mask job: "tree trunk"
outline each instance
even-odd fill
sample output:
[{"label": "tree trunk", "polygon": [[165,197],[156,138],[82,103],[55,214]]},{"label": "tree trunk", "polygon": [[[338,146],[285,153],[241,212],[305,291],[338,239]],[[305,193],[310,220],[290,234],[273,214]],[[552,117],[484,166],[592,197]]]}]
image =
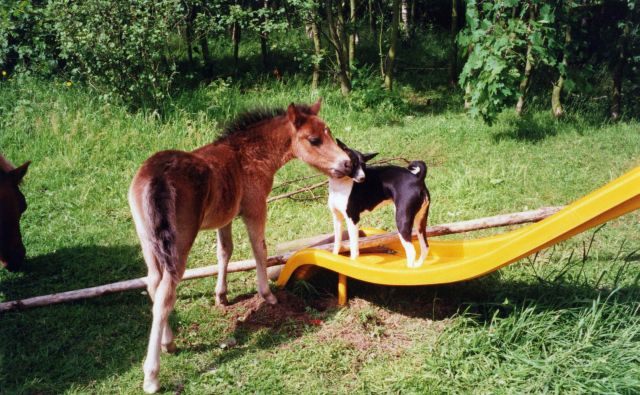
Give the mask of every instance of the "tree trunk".
[{"label": "tree trunk", "polygon": [[338,69],[338,77],[340,82],[342,94],[346,96],[351,92],[351,82],[348,71],[349,67],[349,45],[346,34],[344,16],[342,8],[339,4],[336,13],[334,14],[336,10],[332,0],[327,0],[327,21],[329,33],[329,38],[335,52]]},{"label": "tree trunk", "polygon": [[567,71],[568,65],[568,49],[571,42],[571,29],[569,24],[565,28],[565,39],[563,55],[561,63],[562,67],[560,75],[557,81],[553,86],[551,99],[552,111],[554,117],[559,118],[564,115],[564,111],[562,103],[561,96],[564,84],[565,79],[565,75]]},{"label": "tree trunk", "polygon": [[191,6],[186,17],[185,24],[185,39],[187,48],[188,60],[191,68],[193,66],[193,50],[192,46],[194,39],[193,23],[195,18],[195,7]]},{"label": "tree trunk", "polygon": [[516,115],[521,116],[524,108],[526,91],[528,91],[530,81],[530,77],[533,67],[532,50],[532,46],[530,42],[527,47],[526,61],[523,79],[520,84],[519,88],[520,94],[516,106]]},{"label": "tree trunk", "polygon": [[[262,58],[263,71],[268,74],[269,70],[268,47],[268,32],[264,30],[260,32],[261,59]],[[263,8],[266,10],[269,6],[269,0],[264,0],[263,4]],[[266,13],[262,22],[263,26],[267,22],[266,17]]]},{"label": "tree trunk", "polygon": [[621,112],[622,80],[623,81],[624,70],[627,60],[627,56],[626,51],[627,41],[630,31],[630,23],[626,20],[618,45],[618,57],[612,73],[612,82],[613,82],[611,110],[611,116],[612,120],[616,121],[620,118]]},{"label": "tree trunk", "polygon": [[350,6],[349,29],[349,76],[351,76],[351,71],[355,68],[356,54],[356,38],[357,34],[356,27],[356,15],[357,7],[356,0],[350,0]]},{"label": "tree trunk", "polygon": [[312,80],[312,89],[316,90],[318,87],[320,76],[320,61],[322,54],[321,44],[318,26],[316,16],[318,15],[314,14],[313,16],[313,20],[311,23],[311,30],[314,47],[315,60],[314,60]]},{"label": "tree trunk", "polygon": [[525,100],[525,96],[528,90],[530,82],[530,77],[533,67],[532,43],[530,39],[530,36],[532,32],[531,24],[534,20],[536,15],[534,6],[532,6],[529,17],[530,19],[527,27],[528,45],[527,43],[526,58],[525,67],[524,71],[523,78],[519,86],[519,90],[520,94],[516,106],[516,115],[521,116],[524,108]]},{"label": "tree trunk", "polygon": [[268,51],[267,40],[267,33],[265,32],[261,32],[260,34],[261,54],[263,70],[265,73],[269,71]]},{"label": "tree trunk", "polygon": [[457,65],[458,51],[456,42],[456,38],[458,31],[458,0],[452,0],[451,16],[450,37],[449,69],[449,74],[450,84],[453,88],[457,85],[458,75],[458,63]]},{"label": "tree trunk", "polygon": [[373,0],[368,0],[368,12],[369,20],[370,30],[372,37],[375,37],[376,33],[376,21]]},{"label": "tree trunk", "polygon": [[202,53],[204,65],[208,65],[211,61],[210,53],[209,49],[207,37],[208,36],[204,35],[200,38],[200,45]]},{"label": "tree trunk", "polygon": [[386,61],[384,84],[387,90],[393,90],[393,72],[396,54],[399,25],[400,14],[400,0],[393,0],[393,13],[391,30],[390,45]]},{"label": "tree trunk", "polygon": [[410,13],[409,19],[410,35],[412,35],[415,30],[416,24],[416,6],[417,0],[411,0]]},{"label": "tree trunk", "polygon": [[241,37],[241,27],[238,21],[233,23],[232,30],[233,55],[234,63],[234,74],[237,75],[238,73],[238,65],[239,49]]},{"label": "tree trunk", "polygon": [[408,37],[409,27],[410,29],[409,22],[409,7],[408,0],[401,0],[401,14],[400,12],[401,19],[400,26],[400,30],[405,38]]},{"label": "tree trunk", "polygon": [[384,14],[382,8],[378,2],[379,9],[380,25],[378,31],[378,52],[381,77],[384,81],[385,75],[385,65],[386,59],[384,53],[383,45],[384,31],[385,30],[384,25]]}]

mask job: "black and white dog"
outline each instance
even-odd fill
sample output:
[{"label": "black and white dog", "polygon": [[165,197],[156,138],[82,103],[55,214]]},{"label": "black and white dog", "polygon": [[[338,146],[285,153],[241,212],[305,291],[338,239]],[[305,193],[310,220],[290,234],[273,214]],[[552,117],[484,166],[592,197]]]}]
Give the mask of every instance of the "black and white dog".
[{"label": "black and white dog", "polygon": [[[348,147],[338,139],[337,144],[349,155],[352,163],[352,170],[350,174],[339,179],[329,178],[329,194],[328,205],[333,215],[334,231],[334,253],[339,253],[342,236],[342,219],[346,221],[350,242],[351,260],[359,257],[359,233],[357,225],[363,212],[370,211],[384,204],[393,202],[396,210],[396,222],[401,241],[406,253],[408,267],[413,268],[421,267],[428,254],[428,244],[426,238],[426,227],[430,201],[430,195],[425,183],[427,168],[423,161],[412,161],[407,168],[395,166],[373,166],[367,168],[366,163],[378,154],[363,154]],[[421,251],[417,262],[415,249],[412,243],[412,229],[417,228]]]}]

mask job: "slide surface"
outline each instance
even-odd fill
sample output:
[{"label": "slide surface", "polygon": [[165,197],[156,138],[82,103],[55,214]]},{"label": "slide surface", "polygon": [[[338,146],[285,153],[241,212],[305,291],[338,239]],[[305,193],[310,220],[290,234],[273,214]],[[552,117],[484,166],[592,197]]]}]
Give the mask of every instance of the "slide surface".
[{"label": "slide surface", "polygon": [[[522,227],[516,230],[484,238],[457,240],[429,240],[430,248],[428,257],[421,268],[413,269],[407,268],[403,249],[399,241],[392,242],[386,246],[397,253],[380,253],[362,254],[357,260],[351,260],[348,256],[336,255],[330,252],[311,248],[300,250],[287,261],[277,281],[278,286],[284,286],[292,275],[298,268],[309,265],[322,267],[358,280],[387,285],[424,285],[450,283],[472,279],[489,273],[586,230],[624,214],[640,208],[640,167],[637,167],[624,175],[574,202],[555,214],[539,222]],[[414,241],[417,251],[420,245]]]}]

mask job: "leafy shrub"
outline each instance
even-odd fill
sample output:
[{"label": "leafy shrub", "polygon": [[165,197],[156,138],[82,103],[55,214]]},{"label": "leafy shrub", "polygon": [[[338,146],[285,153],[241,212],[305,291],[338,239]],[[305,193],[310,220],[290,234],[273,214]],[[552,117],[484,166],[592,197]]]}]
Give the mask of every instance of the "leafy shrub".
[{"label": "leafy shrub", "polygon": [[389,91],[385,89],[375,66],[371,65],[358,68],[352,70],[352,90],[350,96],[351,104],[359,110],[372,109],[388,112],[403,114],[407,112],[407,105],[397,91]]},{"label": "leafy shrub", "polygon": [[15,69],[22,72],[29,70],[37,71],[43,73],[48,73],[58,67],[57,50],[57,44],[52,29],[52,25],[45,2],[41,1],[17,0],[4,0],[0,10],[0,69],[11,72]]},{"label": "leafy shrub", "polygon": [[519,85],[522,81],[527,57],[527,45],[531,46],[531,60],[535,63],[563,66],[557,62],[559,47],[557,37],[561,31],[554,22],[555,18],[554,9],[543,1],[536,1],[524,3],[514,0],[505,0],[490,2],[471,0],[467,3],[466,14],[467,26],[460,34],[458,40],[462,46],[470,48],[469,56],[460,75],[460,85],[465,89],[470,106],[470,115],[482,117],[486,122],[491,122],[503,108],[515,105],[519,94]]},{"label": "leafy shrub", "polygon": [[154,106],[167,96],[176,70],[176,64],[168,54],[168,44],[182,20],[183,6],[181,0],[132,0],[128,1],[92,0],[81,2],[70,0],[51,0],[50,11],[55,20],[54,27],[58,34],[61,48],[61,55],[69,64],[71,73],[104,91],[106,96],[120,97],[133,104],[143,106]]}]

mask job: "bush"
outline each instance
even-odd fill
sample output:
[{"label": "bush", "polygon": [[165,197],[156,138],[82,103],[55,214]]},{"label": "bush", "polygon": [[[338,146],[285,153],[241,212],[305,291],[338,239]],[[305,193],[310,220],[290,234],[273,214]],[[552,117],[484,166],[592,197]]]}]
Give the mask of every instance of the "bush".
[{"label": "bush", "polygon": [[0,8],[0,68],[4,71],[11,72],[15,70],[23,72],[29,70],[44,73],[50,73],[58,67],[57,48],[56,37],[52,30],[51,20],[48,16],[46,2],[22,0],[5,0]]},{"label": "bush", "polygon": [[68,62],[72,74],[103,91],[106,96],[115,96],[138,106],[157,106],[168,94],[176,69],[175,61],[167,54],[170,38],[175,35],[183,18],[183,7],[180,0],[131,0],[126,2],[107,0],[91,0],[80,2],[69,0],[52,0],[49,5],[49,11],[54,21],[54,27],[59,39],[61,51],[60,57]]}]

